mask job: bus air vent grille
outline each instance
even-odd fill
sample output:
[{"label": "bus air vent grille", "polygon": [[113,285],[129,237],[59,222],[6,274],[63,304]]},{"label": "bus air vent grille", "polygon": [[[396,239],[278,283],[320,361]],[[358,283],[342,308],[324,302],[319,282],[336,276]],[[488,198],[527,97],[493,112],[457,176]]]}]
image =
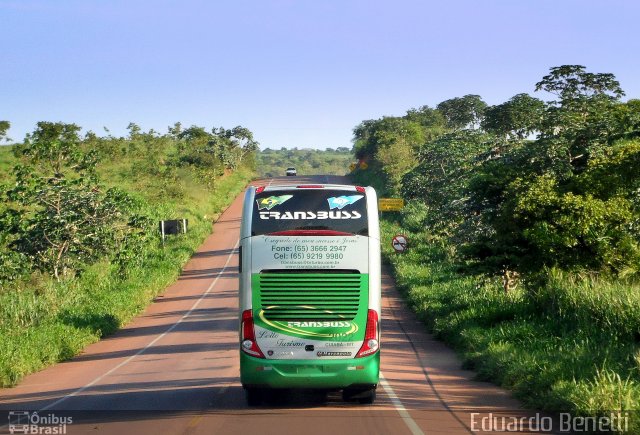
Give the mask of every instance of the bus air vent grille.
[{"label": "bus air vent grille", "polygon": [[268,273],[259,275],[259,290],[261,307],[267,319],[287,321],[294,320],[353,320],[357,315],[363,290],[364,281],[361,274],[317,274]]}]

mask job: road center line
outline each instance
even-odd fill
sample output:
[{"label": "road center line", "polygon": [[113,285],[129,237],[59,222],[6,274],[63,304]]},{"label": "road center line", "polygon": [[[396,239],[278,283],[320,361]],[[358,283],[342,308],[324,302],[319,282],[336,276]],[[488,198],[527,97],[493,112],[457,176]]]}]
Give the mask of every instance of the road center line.
[{"label": "road center line", "polygon": [[216,284],[218,280],[224,273],[237,249],[240,241],[238,240],[228,257],[222,269],[207,289],[202,295],[194,304],[187,313],[186,313],[174,324],[139,351],[122,362],[84,386],[45,407],[41,408],[38,412],[48,410],[72,397],[77,395],[99,382],[104,378],[110,375],[133,360],[133,359],[142,354],[160,340],[172,331],[189,316],[199,305],[205,297],[209,294]]},{"label": "road center line", "polygon": [[398,397],[393,389],[384,376],[382,372],[380,372],[380,383],[388,397],[389,397],[395,408],[413,435],[424,435],[424,433],[410,415]]}]

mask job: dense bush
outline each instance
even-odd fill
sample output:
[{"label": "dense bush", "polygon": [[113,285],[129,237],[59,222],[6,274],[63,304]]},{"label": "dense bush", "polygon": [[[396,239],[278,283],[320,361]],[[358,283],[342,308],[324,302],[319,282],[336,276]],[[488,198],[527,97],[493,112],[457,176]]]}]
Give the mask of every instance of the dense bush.
[{"label": "dense bush", "polygon": [[[179,138],[176,125],[165,136],[152,131],[143,132],[134,124],[129,125],[129,137],[99,137],[92,133],[79,137],[79,127],[68,124],[42,122],[25,141],[0,152],[0,168],[17,168],[1,175],[3,202],[0,206],[0,386],[14,385],[24,375],[76,354],[85,346],[114,331],[141,311],[156,295],[177,278],[181,268],[211,230],[211,221],[244,187],[253,174],[251,144],[245,139],[234,152],[243,154],[236,170],[217,157],[208,161],[224,172],[215,174],[215,186],[201,175],[214,171],[210,165],[182,163],[188,141]],[[161,242],[157,232],[157,220],[183,218],[189,219],[189,232]],[[240,140],[232,135],[229,141]]]},{"label": "dense bush", "polygon": [[365,121],[354,129],[355,154],[358,159],[369,161],[372,172],[378,169],[389,193],[424,202],[430,212],[423,224],[431,236],[443,238],[459,254],[457,258],[467,269],[501,275],[511,270],[521,274],[536,274],[548,267],[615,275],[639,273],[640,244],[638,236],[640,175],[638,142],[640,106],[636,101],[620,102],[623,92],[613,74],[591,73],[578,64],[555,67],[536,85],[536,89],[555,95],[558,99],[546,102],[520,93],[505,103],[487,108],[476,94],[443,101],[434,109],[423,108],[427,122],[419,123],[414,116],[390,117]]}]

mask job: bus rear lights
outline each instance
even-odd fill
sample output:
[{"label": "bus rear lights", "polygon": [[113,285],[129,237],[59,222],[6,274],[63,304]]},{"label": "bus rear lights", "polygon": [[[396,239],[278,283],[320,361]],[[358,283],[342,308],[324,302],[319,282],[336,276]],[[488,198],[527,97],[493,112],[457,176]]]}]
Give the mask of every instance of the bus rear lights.
[{"label": "bus rear lights", "polygon": [[378,315],[376,311],[369,309],[367,319],[364,342],[355,358],[358,358],[370,355],[378,351],[379,349]]},{"label": "bus rear lights", "polygon": [[355,188],[357,192],[364,193],[365,193],[365,188],[361,186],[356,186]]},{"label": "bus rear lights", "polygon": [[248,309],[250,310],[245,310],[242,314],[242,322],[241,329],[242,333],[241,342],[241,347],[244,352],[252,356],[260,358],[266,358],[258,346],[256,342],[255,336],[253,319],[252,310]]},{"label": "bus rear lights", "polygon": [[358,370],[364,370],[365,368],[364,366],[360,365],[356,366],[349,366],[348,365],[347,370],[351,371]]},{"label": "bus rear lights", "polygon": [[258,188],[257,186],[255,193],[258,194],[262,193],[265,189],[265,186],[259,186]]},{"label": "bus rear lights", "polygon": [[263,371],[269,371],[273,370],[273,367],[271,366],[257,366],[255,370],[260,372]]}]

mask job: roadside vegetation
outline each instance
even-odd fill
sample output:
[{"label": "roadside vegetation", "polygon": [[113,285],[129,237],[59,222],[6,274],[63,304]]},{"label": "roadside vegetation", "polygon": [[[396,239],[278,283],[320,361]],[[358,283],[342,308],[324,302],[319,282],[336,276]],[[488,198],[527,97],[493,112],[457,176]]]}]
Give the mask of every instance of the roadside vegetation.
[{"label": "roadside vegetation", "polygon": [[[183,266],[211,230],[212,222],[255,174],[255,153],[257,145],[250,131],[242,127],[205,129],[196,125],[184,130],[178,122],[164,135],[153,131],[144,132],[132,122],[128,137],[99,137],[91,132],[81,136],[79,127],[73,124],[40,122],[24,142],[0,148],[1,183],[0,228],[0,387],[15,385],[24,375],[78,354],[87,345],[115,331],[141,312],[156,295],[177,278]],[[161,241],[158,230],[158,220],[188,218],[188,232]],[[9,123],[0,124],[0,140],[6,135]]]},{"label": "roadside vegetation", "polygon": [[326,174],[335,175],[344,175],[348,173],[350,164],[353,162],[353,155],[351,149],[346,147],[339,147],[336,149],[328,148],[324,150],[312,149],[300,149],[296,148],[290,149],[282,148],[279,150],[275,150],[267,148],[258,153],[256,158],[258,174],[262,177],[285,176],[285,170],[289,167],[295,167],[299,175],[322,175]]},{"label": "roadside vegetation", "polygon": [[[479,378],[510,388],[529,407],[589,416],[640,410],[640,169],[640,100],[622,101],[624,92],[612,73],[589,73],[584,66],[567,65],[551,69],[535,86],[543,98],[520,94],[501,104],[488,107],[477,94],[444,100],[434,108],[425,106],[410,110],[403,116],[366,120],[354,129],[355,157],[368,164],[368,169],[353,172],[356,181],[375,185],[385,196],[403,196],[407,205],[402,212],[383,215],[382,229],[386,241],[399,231],[408,235],[410,252],[398,256],[383,244],[401,290],[432,332],[461,352],[466,367],[476,370]],[[634,431],[640,431],[635,413],[630,413]]]}]

